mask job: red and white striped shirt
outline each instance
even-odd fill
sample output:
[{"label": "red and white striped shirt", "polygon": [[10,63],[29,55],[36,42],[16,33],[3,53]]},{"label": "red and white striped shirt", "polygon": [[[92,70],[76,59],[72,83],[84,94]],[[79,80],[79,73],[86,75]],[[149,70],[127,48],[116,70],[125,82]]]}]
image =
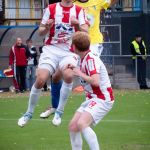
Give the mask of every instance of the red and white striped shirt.
[{"label": "red and white striped shirt", "polygon": [[101,61],[99,57],[95,56],[92,52],[89,51],[86,55],[81,61],[80,59],[80,67],[81,71],[85,73],[86,75],[91,76],[94,74],[99,74],[99,79],[100,77],[99,83],[99,87],[95,87],[85,81],[81,78],[80,77],[80,81],[83,86],[86,93],[86,97],[89,98],[99,98],[103,100],[110,101],[114,100],[113,94],[110,81],[109,78],[106,68],[102,61]]},{"label": "red and white striped shirt", "polygon": [[72,35],[76,30],[71,24],[71,17],[75,17],[79,22],[79,25],[82,25],[87,23],[87,21],[86,16],[84,11],[81,7],[74,4],[70,7],[65,7],[60,4],[62,3],[56,3],[54,4],[48,5],[48,7],[46,9],[42,19],[42,24],[46,24],[46,23],[49,19],[53,19],[54,20],[54,24],[50,30],[50,31],[47,35],[46,39],[45,40],[45,44],[48,45],[54,44],[52,45],[58,44],[56,45],[61,44],[68,47],[67,48],[67,49],[70,48],[71,43],[71,39]]}]

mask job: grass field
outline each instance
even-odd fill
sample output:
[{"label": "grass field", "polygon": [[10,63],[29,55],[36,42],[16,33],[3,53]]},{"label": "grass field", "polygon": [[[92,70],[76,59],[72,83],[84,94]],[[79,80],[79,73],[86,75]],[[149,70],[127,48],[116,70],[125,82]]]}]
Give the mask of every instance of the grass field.
[{"label": "grass field", "polygon": [[[40,99],[39,103],[36,108],[33,118],[24,128],[17,127],[17,120],[26,110],[28,99],[28,94],[17,94],[0,93],[0,150],[71,150],[71,149],[68,131],[67,129],[69,121],[77,107],[79,106],[84,96],[81,94],[75,94],[73,93],[70,97],[67,105],[65,111],[62,124],[60,127],[55,127],[51,124],[52,116],[47,119],[43,120],[39,118],[39,115],[45,108],[49,103],[49,98],[48,93],[44,93],[44,94]],[[115,91],[116,102],[112,110],[94,129],[96,132],[101,146],[101,150],[150,150],[150,91],[135,91],[121,90],[119,91]],[[83,150],[89,150],[87,145],[84,141],[83,146]]]}]

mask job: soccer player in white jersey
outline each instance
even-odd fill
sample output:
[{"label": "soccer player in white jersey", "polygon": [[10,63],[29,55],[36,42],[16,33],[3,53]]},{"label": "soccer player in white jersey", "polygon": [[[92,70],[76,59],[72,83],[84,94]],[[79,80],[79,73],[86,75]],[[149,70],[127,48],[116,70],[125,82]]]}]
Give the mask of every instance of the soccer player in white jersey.
[{"label": "soccer player in white jersey", "polygon": [[[110,7],[115,4],[118,0],[74,0],[74,2],[75,4],[80,6],[84,8],[87,14],[87,17],[90,25],[89,29],[89,33],[91,40],[90,50],[95,53],[99,56],[100,56],[103,50],[103,36],[101,32],[100,31],[100,13],[102,9],[108,9],[106,8]],[[57,80],[56,84],[52,87],[51,97],[52,95],[52,107],[53,105],[53,104],[58,103],[58,98],[57,98],[59,95],[58,90],[59,92],[59,88],[57,88],[60,84]],[[40,117],[43,118],[47,118],[55,109],[51,107],[50,106],[48,110],[47,108],[44,112],[41,113]],[[55,92],[53,95],[53,91],[57,91],[56,95]],[[53,96],[54,94],[55,96],[55,97]],[[58,85],[57,83],[58,82]]]},{"label": "soccer player in white jersey", "polygon": [[72,83],[73,73],[71,69],[65,67],[69,64],[76,65],[77,65],[77,55],[73,53],[70,51],[71,41],[73,33],[79,30],[87,32],[88,31],[88,27],[87,23],[86,16],[83,9],[79,6],[74,5],[71,0],[63,0],[59,3],[57,3],[49,5],[48,6],[43,16],[39,29],[39,34],[42,35],[48,35],[45,39],[45,45],[42,50],[43,50],[43,52],[40,57],[39,62],[37,73],[37,77],[35,82],[31,90],[29,100],[28,107],[26,112],[18,121],[18,125],[22,127],[31,119],[36,105],[40,96],[41,90],[43,86],[48,79],[56,70],[60,72],[62,75],[64,81],[60,92],[60,100],[62,101],[66,101],[70,92],[72,89]]},{"label": "soccer player in white jersey", "polygon": [[72,150],[82,150],[82,135],[89,146],[90,150],[99,150],[100,148],[98,140],[96,134],[90,126],[93,125],[97,125],[102,119],[111,109],[113,105],[114,101],[113,93],[107,71],[103,63],[99,58],[99,57],[95,55],[89,50],[90,44],[90,39],[87,33],[83,32],[76,32],[73,37],[72,42],[75,53],[79,55],[80,57],[80,68],[75,67],[71,65],[67,66],[73,69],[74,75],[79,77],[81,81],[81,84],[84,88],[86,96],[86,100],[82,103],[75,113],[69,125],[70,138],[71,142]]}]

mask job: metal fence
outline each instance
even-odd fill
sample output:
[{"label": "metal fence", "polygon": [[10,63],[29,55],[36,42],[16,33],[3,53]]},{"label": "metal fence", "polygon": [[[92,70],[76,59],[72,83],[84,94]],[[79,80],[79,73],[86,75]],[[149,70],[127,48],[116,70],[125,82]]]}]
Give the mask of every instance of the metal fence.
[{"label": "metal fence", "polygon": [[[139,89],[139,86],[137,82],[137,61],[133,62],[132,57],[131,55],[124,56],[114,55],[102,55],[101,58],[106,66],[107,69],[111,80],[111,82],[114,88],[127,89]],[[1,78],[0,76],[0,88],[8,88],[13,85],[12,80],[12,78]],[[0,56],[0,65],[1,63],[0,70],[2,71],[8,67],[8,60],[9,60],[8,56]],[[149,70],[150,62],[150,56],[148,56],[147,59],[147,71],[146,75],[147,81],[147,83],[150,87],[150,68]],[[142,67],[141,70],[142,72]]]},{"label": "metal fence", "polygon": [[[104,49],[101,58],[104,62],[108,70],[111,80],[113,86],[117,88],[130,88],[134,89],[138,88],[137,79],[136,81],[137,75],[136,61],[134,65],[132,60],[131,55],[122,55],[121,32],[121,26],[118,24],[115,25],[102,25],[101,28],[102,34],[103,32],[105,42],[104,43]],[[45,37],[40,37],[37,32],[37,26],[10,26],[8,27],[4,26],[0,26],[0,70],[2,71],[8,67],[9,57],[9,53],[11,46],[15,43],[16,37],[22,37],[24,44],[27,38],[32,38],[33,42],[37,49],[38,52],[39,50],[39,46],[43,45],[43,38]],[[10,78],[1,78],[0,81],[0,88],[4,87],[8,87],[12,85],[12,79]],[[150,74],[150,68],[149,70],[150,62],[150,57],[148,54],[147,63],[147,79],[149,84]]]}]

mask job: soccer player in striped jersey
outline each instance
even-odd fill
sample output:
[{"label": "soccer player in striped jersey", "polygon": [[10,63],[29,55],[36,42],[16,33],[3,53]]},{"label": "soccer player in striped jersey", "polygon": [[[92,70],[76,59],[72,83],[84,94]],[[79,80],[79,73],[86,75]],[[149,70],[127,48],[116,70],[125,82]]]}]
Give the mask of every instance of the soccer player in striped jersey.
[{"label": "soccer player in striped jersey", "polygon": [[98,140],[96,134],[92,128],[89,126],[93,125],[97,125],[102,119],[111,109],[113,105],[114,101],[113,93],[107,71],[103,63],[99,58],[99,57],[92,53],[89,48],[90,46],[90,39],[87,33],[83,32],[76,32],[73,37],[72,42],[75,53],[79,55],[80,57],[80,68],[75,67],[71,65],[67,66],[73,69],[73,71],[74,75],[79,77],[81,82],[81,84],[84,88],[86,97],[86,99],[80,106],[75,113],[69,125],[70,138],[71,142],[72,150],[82,150],[82,138],[81,133],[89,146],[90,150],[99,150],[100,148]]},{"label": "soccer player in striped jersey", "polygon": [[[100,56],[103,50],[103,44],[102,46],[103,40],[103,36],[99,29],[100,25],[100,13],[102,9],[106,9],[116,3],[119,0],[74,0],[74,3],[84,8],[86,12],[88,20],[90,24],[89,29],[89,33],[91,40],[90,50],[94,53]],[[50,107],[43,112],[41,113],[40,117],[42,118],[46,118],[52,113],[56,110],[53,107],[55,107],[56,109],[58,102],[59,91],[61,84],[60,80],[58,83],[57,79],[59,78],[55,78],[56,82],[57,80],[56,84],[53,84],[51,93],[52,99],[52,107],[51,107]],[[53,77],[55,77],[54,75]]]},{"label": "soccer player in striped jersey", "polygon": [[42,50],[43,52],[40,57],[38,67],[36,80],[31,90],[29,99],[28,108],[26,112],[18,121],[18,125],[22,127],[31,119],[36,105],[40,96],[41,90],[46,81],[57,71],[61,74],[63,78],[63,82],[62,87],[60,93],[60,101],[63,101],[64,104],[66,101],[72,88],[72,84],[73,74],[72,70],[68,68],[65,69],[66,66],[71,63],[73,65],[77,65],[77,61],[78,57],[76,54],[71,52],[70,49],[72,41],[72,35],[77,31],[83,31],[88,32],[88,28],[86,16],[84,10],[79,6],[74,5],[72,1],[73,0],[63,0],[59,3],[57,3],[49,5],[48,6],[43,16],[39,29],[39,35],[46,35],[45,41],[45,45]]}]

